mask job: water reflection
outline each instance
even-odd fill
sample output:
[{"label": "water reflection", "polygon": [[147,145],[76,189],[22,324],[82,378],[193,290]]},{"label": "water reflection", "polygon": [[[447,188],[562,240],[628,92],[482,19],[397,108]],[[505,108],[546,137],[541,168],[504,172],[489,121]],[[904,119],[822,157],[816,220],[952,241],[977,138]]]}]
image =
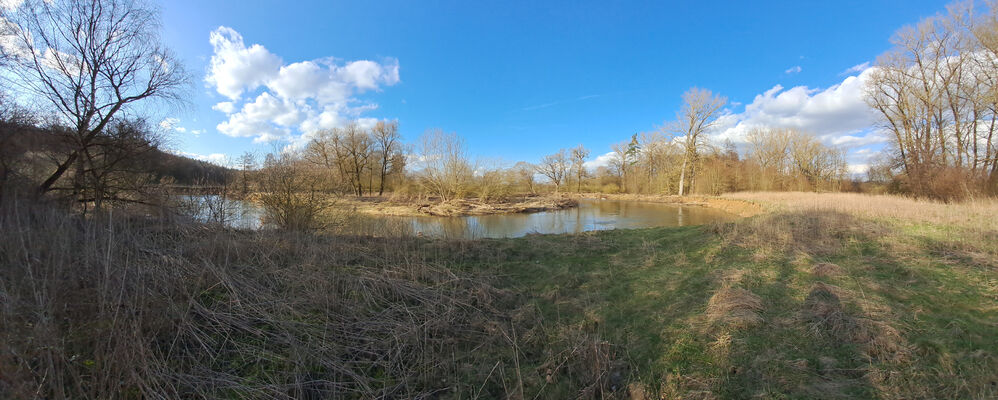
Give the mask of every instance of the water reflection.
[{"label": "water reflection", "polygon": [[[533,234],[577,233],[600,230],[697,225],[734,219],[733,215],[714,209],[702,207],[634,201],[583,199],[576,208],[546,212],[456,217],[440,217],[426,216],[410,217],[388,216],[364,216],[356,215],[344,219],[333,228],[337,233],[384,236],[417,234],[430,237],[467,239],[517,237]],[[227,225],[239,228],[257,229],[263,226],[263,210],[255,204],[230,200],[223,214]],[[201,220],[209,220],[211,216],[202,211]]]},{"label": "water reflection", "polygon": [[710,208],[646,202],[606,200],[588,200],[581,200],[578,208],[538,213],[493,215],[458,217],[409,217],[414,231],[428,236],[452,238],[490,238],[517,237],[535,233],[540,234],[579,233],[587,231],[618,229],[631,229],[652,227],[697,225],[718,221],[725,221],[734,218],[730,214]]}]

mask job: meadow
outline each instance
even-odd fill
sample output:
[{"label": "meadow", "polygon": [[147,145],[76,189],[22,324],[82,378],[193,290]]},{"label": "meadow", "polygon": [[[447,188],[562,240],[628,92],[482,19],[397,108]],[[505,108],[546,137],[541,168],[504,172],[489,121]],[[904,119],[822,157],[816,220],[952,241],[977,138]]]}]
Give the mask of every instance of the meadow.
[{"label": "meadow", "polygon": [[576,235],[535,235],[514,239],[456,240],[357,237],[281,231],[239,231],[183,222],[109,214],[88,219],[34,205],[10,204],[0,219],[2,231],[14,233],[0,247],[1,336],[9,348],[0,359],[0,390],[16,397],[390,398],[992,398],[998,394],[994,372],[998,367],[998,251],[994,201],[945,204],[895,197],[852,194],[740,193],[725,198],[759,205],[765,212],[730,223],[688,227],[592,232]]}]

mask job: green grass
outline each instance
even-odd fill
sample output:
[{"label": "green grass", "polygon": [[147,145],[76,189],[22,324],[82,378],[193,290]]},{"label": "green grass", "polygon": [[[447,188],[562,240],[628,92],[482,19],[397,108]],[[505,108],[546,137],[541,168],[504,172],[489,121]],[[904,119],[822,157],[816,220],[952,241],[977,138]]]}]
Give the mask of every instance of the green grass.
[{"label": "green grass", "polygon": [[[573,335],[587,335],[609,343],[614,360],[601,366],[568,357],[564,364],[581,363],[580,369],[605,368],[604,393],[622,395],[624,384],[638,382],[645,391],[663,396],[741,398],[905,398],[920,397],[987,398],[997,396],[998,344],[998,290],[995,255],[987,243],[961,241],[961,230],[951,227],[854,219],[844,214],[827,213],[819,215],[767,215],[725,226],[645,229],[491,240],[471,245],[476,248],[442,257],[458,268],[499,274],[501,285],[520,293],[537,315],[523,324],[521,337],[531,337],[520,363],[527,397],[576,395],[580,381],[563,367],[549,383],[542,378],[558,351],[571,346]],[[743,327],[719,325],[706,319],[707,305],[714,292],[728,285],[745,289],[762,298],[761,323]],[[867,328],[843,336],[801,316],[810,291],[817,282],[833,285],[846,322]],[[810,269],[817,262],[835,263],[843,273],[832,276],[815,276]],[[792,240],[782,239],[791,231]]]}]

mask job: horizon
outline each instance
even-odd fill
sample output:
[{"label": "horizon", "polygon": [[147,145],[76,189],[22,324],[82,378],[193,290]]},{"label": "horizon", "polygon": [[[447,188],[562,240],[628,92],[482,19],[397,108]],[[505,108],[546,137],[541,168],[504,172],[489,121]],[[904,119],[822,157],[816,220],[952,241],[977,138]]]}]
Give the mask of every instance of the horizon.
[{"label": "horizon", "polygon": [[[535,162],[543,155],[580,144],[592,150],[590,166],[597,166],[613,144],[627,140],[635,133],[655,131],[674,118],[684,91],[691,87],[706,88],[729,99],[712,137],[718,144],[728,139],[741,148],[746,131],[754,126],[795,127],[845,151],[852,175],[864,174],[870,158],[878,154],[888,138],[875,130],[876,117],[862,100],[862,77],[878,55],[890,49],[889,38],[898,29],[945,10],[944,1],[884,2],[873,4],[784,4],[765,7],[734,3],[703,5],[570,5],[492,4],[471,6],[450,1],[416,6],[405,4],[297,4],[289,8],[266,4],[235,9],[216,2],[179,1],[162,4],[164,42],[185,62],[195,84],[189,106],[155,117],[162,127],[173,132],[171,152],[217,163],[232,160],[247,151],[261,153],[306,140],[311,132],[356,121],[363,125],[379,120],[398,120],[404,140],[413,144],[424,131],[436,128],[462,136],[474,156],[511,164],[517,161]],[[273,25],[261,22],[295,20],[301,23]]]}]

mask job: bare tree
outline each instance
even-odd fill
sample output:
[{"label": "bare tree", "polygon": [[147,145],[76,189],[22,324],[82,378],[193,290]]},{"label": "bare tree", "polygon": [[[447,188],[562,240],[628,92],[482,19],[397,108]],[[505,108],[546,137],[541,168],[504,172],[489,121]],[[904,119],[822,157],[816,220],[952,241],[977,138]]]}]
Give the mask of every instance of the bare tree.
[{"label": "bare tree", "polygon": [[968,189],[975,187],[998,192],[998,150],[994,138],[998,125],[998,59],[998,14],[992,1],[984,11],[973,2],[962,2],[949,7],[949,13],[924,19],[914,26],[902,28],[892,38],[893,48],[877,59],[877,66],[867,83],[866,101],[881,117],[882,126],[892,135],[890,150],[905,185],[913,194],[945,198],[966,195]]},{"label": "bare tree", "polygon": [[585,173],[585,163],[591,152],[581,144],[571,150],[571,161],[573,169],[575,173],[577,192],[581,193],[582,184]]},{"label": "bare tree", "polygon": [[51,191],[54,185],[72,166],[94,162],[89,156],[105,130],[119,114],[129,111],[133,105],[146,99],[181,100],[180,92],[188,80],[183,68],[170,51],[160,44],[158,13],[139,0],[26,0],[17,8],[0,11],[11,33],[11,41],[3,50],[6,54],[8,74],[1,75],[12,87],[43,102],[71,128],[67,140],[68,150],[57,161],[54,169],[36,189],[39,194]]},{"label": "bare tree", "polygon": [[512,168],[518,182],[522,185],[526,187],[531,194],[536,194],[535,185],[535,176],[537,169],[533,164],[522,161],[515,164]]},{"label": "bare tree", "polygon": [[561,149],[556,153],[549,155],[543,157],[537,165],[537,171],[548,178],[555,186],[555,194],[559,193],[559,189],[567,175],[570,168],[570,163],[565,149]]},{"label": "bare tree", "polygon": [[684,149],[684,155],[681,169],[678,194],[681,196],[685,194],[687,176],[694,178],[696,170],[695,166],[699,156],[698,151],[704,140],[704,135],[715,123],[727,101],[725,97],[714,95],[711,91],[694,87],[683,93],[683,104],[677,115],[676,121],[672,125],[672,130],[675,135],[681,136]]},{"label": "bare tree", "polygon": [[401,137],[398,131],[398,120],[389,122],[379,121],[372,129],[372,135],[379,160],[379,196],[383,195],[388,174],[393,170],[392,162],[399,159],[398,155],[400,151],[401,143]]},{"label": "bare tree", "polygon": [[334,143],[337,161],[347,173],[357,196],[363,196],[363,180],[365,171],[368,169],[369,165],[368,161],[372,155],[372,148],[374,144],[369,133],[353,123],[338,131],[338,134],[334,136]]},{"label": "bare tree", "polygon": [[238,164],[240,171],[240,175],[242,183],[242,190],[244,195],[249,192],[249,174],[256,166],[256,157],[251,151],[246,151],[239,157]]},{"label": "bare tree", "polygon": [[443,200],[448,200],[464,196],[472,185],[474,168],[469,161],[463,140],[454,133],[448,134],[439,129],[435,129],[426,132],[421,138],[419,152],[420,161],[423,165],[420,182],[424,189],[439,196]]}]

